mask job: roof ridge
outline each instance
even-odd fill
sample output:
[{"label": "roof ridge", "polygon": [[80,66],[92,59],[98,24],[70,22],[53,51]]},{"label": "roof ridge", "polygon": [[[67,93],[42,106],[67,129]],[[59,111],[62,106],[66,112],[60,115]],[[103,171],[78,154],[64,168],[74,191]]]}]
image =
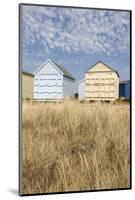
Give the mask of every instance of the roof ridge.
[{"label": "roof ridge", "polygon": [[75,80],[75,77],[62,65],[58,64],[52,60],[51,60],[64,74],[64,76],[73,80]]},{"label": "roof ridge", "polygon": [[110,69],[114,72],[116,72],[119,78],[119,74],[118,71],[112,68],[107,64],[99,60],[99,61],[94,64],[90,67],[88,68],[86,72],[93,68],[95,66],[99,63],[101,63]]}]

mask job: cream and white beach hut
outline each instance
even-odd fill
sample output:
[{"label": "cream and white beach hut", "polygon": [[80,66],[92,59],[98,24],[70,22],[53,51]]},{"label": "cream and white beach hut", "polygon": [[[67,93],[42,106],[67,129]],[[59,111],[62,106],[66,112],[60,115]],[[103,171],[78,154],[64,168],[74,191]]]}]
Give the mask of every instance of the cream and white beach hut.
[{"label": "cream and white beach hut", "polygon": [[85,74],[85,100],[91,100],[98,101],[96,100],[110,101],[114,101],[119,98],[119,75],[117,71],[111,68],[111,67],[100,61],[94,65],[88,69],[88,70]]}]

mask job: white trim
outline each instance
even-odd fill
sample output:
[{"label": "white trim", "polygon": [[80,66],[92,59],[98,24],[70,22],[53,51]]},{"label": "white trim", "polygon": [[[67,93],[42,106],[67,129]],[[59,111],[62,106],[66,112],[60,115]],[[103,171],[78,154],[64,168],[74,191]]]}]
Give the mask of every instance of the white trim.
[{"label": "white trim", "polygon": [[83,79],[78,82],[77,83],[79,84],[84,81],[86,80],[84,79]]},{"label": "white trim", "polygon": [[40,71],[42,67],[48,63],[48,62],[52,64],[63,76],[64,74],[53,62],[49,59],[47,59],[34,73],[32,74],[36,75],[38,71]]}]

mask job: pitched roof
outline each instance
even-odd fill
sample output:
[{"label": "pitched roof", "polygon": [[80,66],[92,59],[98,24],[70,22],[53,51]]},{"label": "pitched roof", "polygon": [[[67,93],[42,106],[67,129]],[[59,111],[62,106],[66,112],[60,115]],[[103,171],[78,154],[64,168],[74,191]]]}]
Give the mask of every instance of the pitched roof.
[{"label": "pitched roof", "polygon": [[75,80],[75,79],[71,74],[68,70],[67,72],[67,69],[66,69],[61,65],[58,64],[53,61],[52,61],[60,70],[61,71],[64,73],[64,76],[73,80]]},{"label": "pitched roof", "polygon": [[60,65],[49,59],[47,59],[34,73],[34,75],[48,62],[52,63],[61,73],[62,71],[63,76],[64,76],[72,80],[76,80],[75,79],[71,74],[68,70],[67,72],[67,68],[66,70],[62,65]]},{"label": "pitched roof", "polygon": [[23,70],[22,73],[27,75],[34,76],[32,73],[28,72],[27,72]]},{"label": "pitched roof", "polygon": [[130,83],[130,80],[124,80],[119,82],[121,84],[126,84]]},{"label": "pitched roof", "polygon": [[110,69],[111,69],[114,73],[115,71],[119,78],[119,76],[118,72],[119,71],[115,70],[106,64],[101,61],[98,61],[97,63],[89,67],[87,70],[88,71],[93,68],[93,67],[99,63],[101,63],[106,66],[106,67]]}]

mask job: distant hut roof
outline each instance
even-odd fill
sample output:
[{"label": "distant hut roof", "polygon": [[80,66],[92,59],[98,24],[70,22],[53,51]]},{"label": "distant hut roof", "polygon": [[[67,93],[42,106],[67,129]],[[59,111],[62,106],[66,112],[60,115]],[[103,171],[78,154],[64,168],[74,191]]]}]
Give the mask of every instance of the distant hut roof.
[{"label": "distant hut roof", "polygon": [[30,76],[35,76],[30,72],[28,72],[23,70],[22,73]]},{"label": "distant hut roof", "polygon": [[123,80],[118,83],[122,84],[126,84],[130,83],[130,80]]},{"label": "distant hut roof", "polygon": [[79,81],[78,84],[86,80],[84,79],[83,79]]}]

